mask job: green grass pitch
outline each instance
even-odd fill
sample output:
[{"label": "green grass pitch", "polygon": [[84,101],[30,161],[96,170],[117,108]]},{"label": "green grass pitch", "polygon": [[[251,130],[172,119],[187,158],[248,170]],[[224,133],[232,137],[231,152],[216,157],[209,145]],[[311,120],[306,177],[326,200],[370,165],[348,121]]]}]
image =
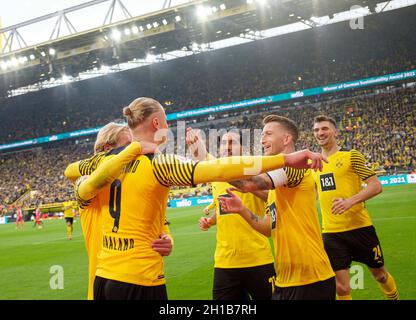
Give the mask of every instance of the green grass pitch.
[{"label": "green grass pitch", "polygon": [[[78,220],[74,225],[74,237],[72,241],[67,240],[65,220],[45,221],[45,228],[38,230],[32,227],[33,223],[26,222],[23,230],[17,231],[14,223],[0,226],[0,299],[85,299],[87,290],[87,259],[80,224]],[[416,184],[406,186],[386,187],[381,195],[367,202],[368,207],[381,242],[387,268],[395,278],[402,299],[416,299]],[[170,299],[211,299],[211,293],[213,269],[213,256],[215,248],[215,227],[204,233],[198,229],[198,220],[202,213],[202,207],[189,208],[168,210],[168,217],[171,222],[171,229],[175,239],[175,245],[172,253],[165,261],[168,294]],[[369,271],[364,268],[363,288],[353,289],[353,299],[384,299]],[[64,289],[50,289],[50,268],[55,265],[62,266],[64,271]]]}]

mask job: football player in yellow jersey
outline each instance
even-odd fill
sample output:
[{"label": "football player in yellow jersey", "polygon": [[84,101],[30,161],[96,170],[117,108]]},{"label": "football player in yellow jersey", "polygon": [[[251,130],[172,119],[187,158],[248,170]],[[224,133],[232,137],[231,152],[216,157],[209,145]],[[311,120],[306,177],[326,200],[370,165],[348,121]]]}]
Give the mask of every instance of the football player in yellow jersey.
[{"label": "football player in yellow jersey", "polygon": [[71,202],[67,202],[69,203],[65,203],[64,212],[64,217],[66,221],[67,227],[68,239],[71,240],[72,240],[73,227],[73,221],[75,214],[75,210],[73,207]]},{"label": "football player in yellow jersey", "polygon": [[[226,190],[230,197],[220,197],[222,211],[239,213],[252,227],[266,236],[272,236],[275,252],[276,276],[272,300],[334,300],[336,295],[335,276],[324,248],[317,214],[315,188],[311,170],[297,170],[286,167],[244,180],[230,182],[235,186],[244,191],[263,190],[269,190],[266,213],[264,218],[258,216],[245,207],[239,198],[230,189]],[[263,119],[264,126],[261,141],[266,155],[277,154],[281,153],[286,154],[294,151],[298,135],[298,129],[294,122],[287,118],[273,115],[269,115]]]},{"label": "football player in yellow jersey", "polygon": [[[338,145],[336,139],[337,132],[335,119],[325,116],[319,116],[315,118],[313,132],[318,144],[322,149],[322,154],[328,157],[329,163],[324,165],[323,171],[314,173],[315,182],[318,191],[322,215],[324,244],[333,268],[336,273],[337,293],[339,300],[351,300],[351,290],[349,282],[349,269],[353,260],[366,264],[379,285],[384,294],[388,299],[397,300],[399,296],[394,279],[384,266],[384,259],[379,240],[364,202],[382,192],[382,187],[374,171],[366,167],[364,155],[355,150],[345,151]],[[367,183],[367,187],[362,188],[363,183]]]},{"label": "football player in yellow jersey", "polygon": [[[214,200],[215,214],[208,218],[204,217],[200,219],[200,229],[204,231],[216,224],[217,228],[213,288],[213,300],[247,300],[251,298],[255,300],[271,300],[272,290],[269,280],[275,278],[274,260],[268,238],[256,231],[238,214],[222,213],[218,200],[219,195],[227,195],[226,190],[232,186],[225,182],[212,182],[212,189]],[[234,131],[224,134],[221,138],[219,153],[221,157],[237,156],[243,154],[242,135]],[[263,217],[265,209],[265,200],[251,193],[238,193],[247,209]],[[199,137],[192,138],[192,129],[188,127],[187,142],[190,148],[195,142],[203,144],[201,150],[205,147]],[[199,151],[196,158],[201,160],[205,158],[206,150],[204,153]],[[263,195],[267,199],[267,194]]]},{"label": "football player in yellow jersey", "polygon": [[[91,196],[88,206],[80,206],[80,217],[89,263],[89,278],[87,299],[92,300],[94,296],[93,293],[93,288],[96,270],[97,260],[97,256],[101,248],[102,238],[102,231],[101,226],[102,222],[101,215],[101,210],[97,198]],[[128,144],[131,142],[131,134],[127,126],[111,122],[99,130],[94,147],[94,154],[104,154],[104,153]],[[166,228],[159,238],[154,240],[152,244],[152,248],[163,256],[169,255],[172,249],[172,244],[173,240],[166,222],[165,221]],[[77,180],[76,187],[89,176],[84,176]],[[65,175],[70,177],[71,169],[65,171]],[[149,152],[150,145],[147,150],[142,147],[142,152]],[[79,163],[73,165],[78,168]],[[119,162],[124,159],[118,159]]]},{"label": "football player in yellow jersey", "polygon": [[[254,166],[255,172],[265,172],[285,166],[300,168],[320,168],[322,164],[322,155],[305,150],[291,154],[262,157],[233,157],[197,162],[174,155],[152,154],[142,155],[125,167],[124,172],[107,187],[103,188],[98,195],[103,223],[102,249],[99,254],[94,289],[94,299],[167,299],[162,256],[151,249],[151,241],[160,235],[165,219],[165,212],[170,186],[175,185],[186,186],[213,181],[225,181],[252,176]],[[143,97],[135,100],[127,107],[123,111],[135,141],[157,143],[166,141],[167,127],[166,114],[160,103],[153,99]],[[97,156],[80,162],[80,173],[88,175],[99,162]],[[115,149],[105,156],[117,154],[122,149]]]}]

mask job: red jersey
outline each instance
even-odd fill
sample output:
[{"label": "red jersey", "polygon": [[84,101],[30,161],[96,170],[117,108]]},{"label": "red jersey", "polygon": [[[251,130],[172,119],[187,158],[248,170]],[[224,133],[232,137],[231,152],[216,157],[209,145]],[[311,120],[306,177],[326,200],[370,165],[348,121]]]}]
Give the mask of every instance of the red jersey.
[{"label": "red jersey", "polygon": [[23,220],[23,214],[21,209],[18,209],[17,212],[17,220]]},{"label": "red jersey", "polygon": [[41,216],[41,212],[39,208],[37,208],[35,212],[35,219],[36,221],[40,220]]}]

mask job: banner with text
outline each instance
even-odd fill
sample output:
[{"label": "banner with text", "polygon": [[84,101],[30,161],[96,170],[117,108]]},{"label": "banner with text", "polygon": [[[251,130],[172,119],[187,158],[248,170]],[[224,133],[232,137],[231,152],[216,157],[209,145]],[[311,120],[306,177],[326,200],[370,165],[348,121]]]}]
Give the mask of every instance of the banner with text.
[{"label": "banner with text", "polygon": [[[403,72],[373,77],[336,84],[331,84],[326,86],[311,88],[294,92],[290,92],[230,103],[219,105],[206,107],[167,114],[167,121],[183,119],[202,115],[255,106],[305,97],[329,93],[368,86],[403,80],[412,78],[416,78],[416,69]],[[101,127],[92,128],[42,137],[0,145],[0,151],[5,150],[55,141],[77,137],[89,136],[97,133]]]},{"label": "banner with text", "polygon": [[173,208],[188,207],[200,205],[204,205],[206,206],[212,202],[213,197],[211,196],[203,196],[201,197],[196,197],[179,199],[175,199],[169,200],[169,204],[168,207]]}]

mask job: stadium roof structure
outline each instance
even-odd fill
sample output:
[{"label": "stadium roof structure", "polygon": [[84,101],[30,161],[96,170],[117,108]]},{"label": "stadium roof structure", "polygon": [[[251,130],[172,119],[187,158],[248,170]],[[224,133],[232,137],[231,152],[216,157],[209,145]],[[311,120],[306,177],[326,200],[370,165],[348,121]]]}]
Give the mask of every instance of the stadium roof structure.
[{"label": "stadium roof structure", "polygon": [[[85,72],[91,76],[98,73],[106,73],[119,70],[119,66],[125,63],[129,63],[136,67],[157,60],[164,60],[178,52],[186,52],[190,54],[210,49],[210,43],[236,38],[241,38],[249,41],[262,39],[262,31],[299,22],[311,27],[319,26],[318,17],[328,17],[332,20],[337,13],[348,11],[354,6],[366,7],[369,14],[382,12],[391,1],[380,3],[380,0],[212,0],[191,1],[171,8],[171,1],[165,0],[161,10],[143,15],[133,17],[120,0],[96,0],[12,26],[0,29],[0,37],[4,39],[0,53],[0,97],[10,96],[10,92],[16,89],[33,85],[38,89],[60,79],[63,83],[71,77],[76,77]],[[91,29],[78,32],[67,16],[70,12],[77,12],[81,15],[84,9],[109,1],[110,6],[103,20],[103,24]],[[35,45],[27,45],[18,29],[49,19],[56,19],[54,26],[50,31],[51,36],[49,40]],[[112,23],[112,16],[116,5],[120,5],[126,19]],[[64,23],[69,31],[70,35],[60,36]]]}]

